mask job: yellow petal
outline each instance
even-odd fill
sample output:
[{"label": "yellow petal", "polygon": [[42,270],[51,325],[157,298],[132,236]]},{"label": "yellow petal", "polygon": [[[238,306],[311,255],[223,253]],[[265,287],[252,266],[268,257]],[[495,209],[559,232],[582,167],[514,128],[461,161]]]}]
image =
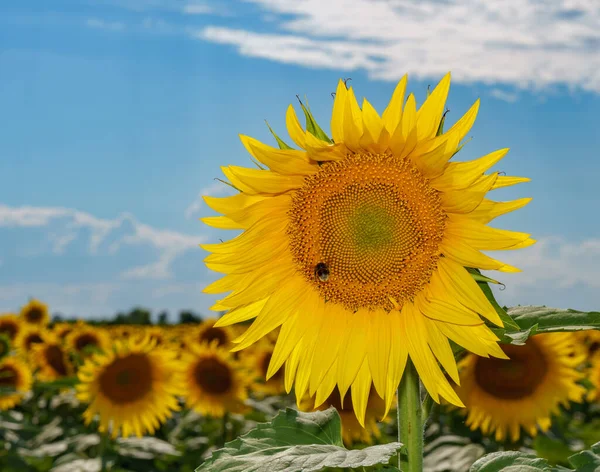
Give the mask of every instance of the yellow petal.
[{"label": "yellow petal", "polygon": [[222,229],[244,229],[242,225],[224,216],[215,216],[213,217],[209,217],[199,218],[202,222],[211,227]]},{"label": "yellow petal", "polygon": [[469,216],[484,224],[488,223],[497,217],[510,212],[521,208],[528,204],[533,198],[524,198],[506,202],[497,202],[485,199],[482,202]]},{"label": "yellow petal", "polygon": [[337,367],[335,362],[327,372],[322,382],[316,392],[315,399],[315,407],[319,407],[330,396],[334,389],[336,385],[336,381],[335,372],[337,371]]},{"label": "yellow petal", "polygon": [[345,104],[343,125],[344,141],[345,146],[355,152],[360,150],[360,139],[362,135],[362,119],[361,112],[353,92],[353,88],[349,88],[347,92],[347,96]]},{"label": "yellow petal", "polygon": [[499,176],[497,180],[492,189],[496,189],[514,185],[531,181],[531,179],[526,177],[506,176]]},{"label": "yellow petal", "polygon": [[226,197],[221,197],[203,196],[203,199],[210,208],[220,213],[225,214],[232,212],[238,211],[260,201],[270,197],[259,195],[249,195],[242,193],[238,193],[234,195]]},{"label": "yellow petal", "polygon": [[520,272],[520,269],[511,266],[500,261],[494,259],[469,246],[464,240],[447,235],[440,245],[440,250],[445,256],[449,257],[460,264],[466,267],[476,268],[484,270],[499,270],[503,272]]},{"label": "yellow petal", "polygon": [[333,141],[336,143],[340,143],[344,142],[344,119],[347,94],[347,89],[343,80],[339,80],[335,96],[331,121],[331,129]]},{"label": "yellow petal", "polygon": [[391,99],[388,105],[384,111],[382,117],[383,124],[391,136],[393,134],[401,120],[402,114],[402,107],[404,103],[407,81],[407,75],[404,75],[398,83],[394,91]]},{"label": "yellow petal", "polygon": [[318,168],[317,164],[310,163],[305,151],[279,149],[266,145],[255,139],[241,134],[240,138],[247,151],[260,162],[268,166],[271,170],[280,174],[289,175],[308,175],[316,172]]},{"label": "yellow petal", "polygon": [[417,114],[417,137],[419,141],[431,138],[436,135],[443,113],[450,86],[450,74],[448,72],[435,88],[418,111]]},{"label": "yellow petal", "polygon": [[288,133],[295,144],[304,149],[306,148],[305,139],[306,134],[299,121],[293,106],[290,104],[286,112],[286,125]]},{"label": "yellow petal", "polygon": [[282,175],[266,170],[252,169],[236,166],[230,166],[228,167],[222,167],[223,172],[236,187],[245,192],[251,194],[278,194],[299,188],[304,184],[304,176],[298,175]]},{"label": "yellow petal", "polygon": [[383,310],[377,310],[371,312],[369,316],[369,324],[367,338],[367,358],[374,385],[377,392],[383,399],[385,397],[389,363],[390,349],[392,341],[390,327],[390,318],[387,312]]},{"label": "yellow petal", "polygon": [[451,135],[456,134],[459,142],[464,138],[472,127],[476,119],[478,112],[480,104],[480,100],[478,98],[475,103],[471,107],[444,135]]},{"label": "yellow petal", "polygon": [[343,333],[344,337],[339,351],[345,354],[338,359],[338,384],[342,399],[344,397],[348,389],[354,380],[366,356],[367,330],[368,323],[367,319],[369,311],[359,309],[356,313],[351,314],[348,318],[347,332]]},{"label": "yellow petal", "polygon": [[414,95],[410,94],[407,100],[402,118],[400,122],[394,131],[390,139],[389,146],[394,155],[401,157],[407,156],[414,148],[417,142],[416,119],[416,101]]},{"label": "yellow petal", "polygon": [[362,364],[354,381],[352,384],[351,395],[353,408],[358,421],[363,428],[365,427],[365,416],[371,385],[371,377],[367,360],[365,359]]},{"label": "yellow petal", "polygon": [[408,350],[406,340],[401,336],[400,319],[401,313],[395,310],[389,313],[390,332],[392,337],[392,341],[390,349],[390,356],[385,397],[385,412],[383,417],[386,417],[391,407],[397,389],[403,374],[408,356]]},{"label": "yellow petal", "polygon": [[445,233],[449,236],[461,239],[466,243],[476,249],[485,250],[497,250],[506,249],[528,240],[530,235],[526,233],[504,230],[493,228],[471,219],[465,216],[454,214],[448,214],[448,218],[446,222]]},{"label": "yellow petal", "polygon": [[228,312],[218,319],[214,326],[217,327],[227,326],[252,319],[256,317],[261,312],[268,300],[267,298],[237,307]]},{"label": "yellow petal", "polygon": [[464,189],[474,183],[487,170],[503,158],[510,149],[501,149],[475,160],[466,162],[460,162],[450,163],[441,175],[430,182],[433,187],[441,191]]},{"label": "yellow petal", "polygon": [[370,150],[374,152],[379,152],[380,150],[378,146],[379,141],[383,128],[383,123],[377,112],[371,104],[365,99],[363,99],[362,113],[363,127],[363,134],[360,139],[360,146],[364,149]]},{"label": "yellow petal", "polygon": [[432,179],[440,176],[443,172],[448,161],[450,160],[458,145],[458,137],[454,135],[439,141],[437,145],[426,152],[421,152],[420,148],[415,148],[409,155],[416,166],[427,178]]}]

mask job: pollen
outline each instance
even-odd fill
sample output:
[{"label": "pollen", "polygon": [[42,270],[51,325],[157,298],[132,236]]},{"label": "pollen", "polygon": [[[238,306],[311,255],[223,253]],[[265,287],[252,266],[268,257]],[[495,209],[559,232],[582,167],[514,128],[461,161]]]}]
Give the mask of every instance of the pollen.
[{"label": "pollen", "polygon": [[[443,236],[446,217],[438,192],[429,185],[427,181],[409,159],[399,159],[390,154],[349,154],[344,160],[322,164],[319,172],[306,178],[304,186],[295,193],[289,214],[290,222],[288,229],[291,251],[299,269],[327,301],[339,303],[353,311],[362,308],[391,310],[396,308],[390,299],[396,300],[399,306],[416,295],[430,279],[440,256],[439,246]],[[323,267],[327,267],[327,276],[323,278]]]}]

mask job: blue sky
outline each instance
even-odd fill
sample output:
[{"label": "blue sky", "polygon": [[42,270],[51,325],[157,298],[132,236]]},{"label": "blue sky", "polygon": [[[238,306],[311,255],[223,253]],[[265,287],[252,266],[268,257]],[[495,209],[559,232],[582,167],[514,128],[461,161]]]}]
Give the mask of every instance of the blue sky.
[{"label": "blue sky", "polygon": [[428,85],[434,85],[450,69],[454,80],[448,102],[450,123],[460,117],[478,96],[482,99],[480,114],[460,159],[471,159],[506,146],[512,150],[496,169],[533,178],[531,183],[496,192],[495,199],[535,198],[527,208],[498,220],[497,226],[532,233],[540,243],[520,252],[494,255],[524,269],[524,273],[498,276],[508,287],[497,295],[502,304],[542,304],[580,309],[600,309],[600,232],[598,178],[600,174],[598,115],[600,108],[600,11],[593,2],[513,0],[494,5],[478,0],[464,2],[335,0],[330,2],[269,0],[201,2],[146,0],[96,0],[10,1],[0,3],[0,311],[14,311],[32,295],[48,302],[52,311],[85,317],[107,315],[139,304],[157,310],[192,309],[206,313],[214,298],[200,292],[215,277],[202,264],[205,254],[196,244],[226,237],[196,220],[211,213],[198,199],[198,194],[225,194],[227,189],[215,180],[224,164],[251,164],[237,136],[240,132],[270,142],[265,119],[283,136],[285,107],[306,95],[317,118],[327,130],[333,92],[340,77],[350,77],[358,96],[365,96],[381,111],[401,75],[409,73],[409,88],[421,103]]}]

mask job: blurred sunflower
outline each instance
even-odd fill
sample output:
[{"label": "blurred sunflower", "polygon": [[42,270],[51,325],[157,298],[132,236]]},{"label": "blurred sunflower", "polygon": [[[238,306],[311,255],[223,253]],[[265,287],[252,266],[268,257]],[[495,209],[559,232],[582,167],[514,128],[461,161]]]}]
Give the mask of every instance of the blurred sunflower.
[{"label": "blurred sunflower", "polygon": [[210,207],[224,216],[202,218],[205,223],[216,228],[242,230],[242,234],[224,243],[200,245],[211,254],[205,260],[207,267],[226,275],[205,288],[206,293],[232,292],[212,306],[213,311],[228,311],[215,323],[215,328],[256,319],[238,340],[235,350],[244,349],[281,325],[268,373],[275,373],[285,362],[299,401],[307,391],[311,397],[337,359],[336,381],[343,397],[351,385],[361,396],[354,405],[359,421],[363,422],[371,384],[390,408],[409,356],[432,399],[463,405],[438,365],[438,361],[455,382],[459,375],[448,339],[481,356],[505,357],[492,331],[482,322],[481,316],[502,327],[501,319],[465,267],[512,272],[520,270],[487,256],[481,251],[525,248],[535,242],[529,234],[492,228],[486,225],[496,217],[525,206],[530,198],[500,203],[485,198],[488,191],[525,182],[530,179],[484,173],[501,160],[509,149],[498,150],[471,162],[448,162],[459,150],[478,113],[479,99],[446,133],[442,132],[444,108],[450,85],[450,74],[445,76],[418,110],[412,93],[405,102],[406,76],[399,83],[381,117],[366,99],[360,108],[351,87],[340,81],[335,96],[331,122],[332,140],[321,130],[306,107],[307,131],[302,128],[291,104],[285,118],[289,134],[301,150],[295,150],[282,143],[279,150],[244,135],[240,138],[248,151],[266,170],[233,166],[221,168],[238,193],[226,198],[203,197]]},{"label": "blurred sunflower", "polygon": [[587,371],[588,376],[593,386],[593,387],[589,392],[587,396],[587,401],[600,401],[600,352],[596,352],[590,359],[590,365]]},{"label": "blurred sunflower", "polygon": [[11,343],[9,337],[4,334],[0,333],[0,359],[1,359],[9,355],[11,350]]},{"label": "blurred sunflower", "polygon": [[210,345],[206,343],[200,344],[193,344],[182,354],[184,395],[187,406],[202,414],[220,418],[227,412],[244,412],[246,408],[244,402],[247,398],[247,392],[251,379],[249,375],[227,350],[219,347],[215,340]]},{"label": "blurred sunflower", "polygon": [[15,392],[4,393],[0,392],[0,411],[12,409],[15,406],[20,403],[25,393],[30,390],[32,383],[32,374],[27,364],[22,360],[15,357],[6,357],[0,360],[0,388],[5,388],[14,389]]},{"label": "blurred sunflower", "polygon": [[574,333],[578,338],[584,345],[590,357],[595,356],[600,350],[600,330],[584,330]]},{"label": "blurred sunflower", "polygon": [[503,441],[508,438],[515,443],[519,439],[521,426],[530,436],[536,436],[538,427],[544,432],[551,426],[551,416],[559,413],[560,404],[568,408],[569,401],[580,402],[585,392],[585,388],[577,383],[585,376],[577,368],[585,359],[575,336],[570,333],[548,333],[530,337],[524,345],[502,345],[503,349],[511,360],[483,358],[470,354],[459,363],[461,385],[456,389],[466,406],[467,424],[472,430],[480,428],[483,434],[495,434],[496,441]]},{"label": "blurred sunflower", "polygon": [[48,334],[47,329],[41,326],[26,324],[24,324],[20,330],[15,340],[14,345],[22,356],[27,356],[31,353],[33,345],[43,343]]},{"label": "blurred sunflower", "polygon": [[20,318],[16,315],[11,313],[0,315],[0,334],[6,335],[11,341],[15,340],[21,328],[22,322]]},{"label": "blurred sunflower", "polygon": [[65,342],[68,349],[75,352],[80,356],[86,357],[91,354],[92,351],[96,350],[103,351],[108,349],[111,344],[111,340],[108,334],[102,328],[94,327],[84,324],[79,324],[67,335]]},{"label": "blurred sunflower", "polygon": [[158,346],[163,345],[168,343],[167,336],[165,330],[158,326],[152,326],[147,328],[142,331],[141,330],[139,335],[146,336],[154,342]]},{"label": "blurred sunflower", "polygon": [[51,381],[72,375],[74,371],[73,365],[69,358],[68,354],[62,344],[59,338],[55,336],[50,336],[43,343],[35,344],[32,348],[32,360],[34,365],[39,369],[37,373],[39,380],[44,381]]},{"label": "blurred sunflower", "polygon": [[177,397],[182,391],[178,375],[179,367],[173,351],[155,346],[154,342],[145,339],[137,340],[116,341],[112,349],[94,354],[88,358],[78,372],[80,383],[76,386],[78,399],[89,404],[83,415],[86,424],[90,424],[97,414],[100,422],[99,431],[110,432],[113,438],[118,436],[127,437],[134,434],[139,437],[147,433],[152,434],[174,411],[179,409]]},{"label": "blurred sunflower", "polygon": [[[377,424],[377,419],[382,417],[385,412],[385,403],[372,387],[370,391],[365,421],[365,427],[361,426],[356,417],[353,410],[352,402],[350,400],[351,390],[342,403],[338,389],[334,389],[329,396],[316,410],[324,410],[333,406],[338,412],[340,416],[342,424],[342,437],[345,445],[348,447],[357,442],[361,442],[367,444],[373,444],[373,438],[378,438],[382,435]],[[313,407],[316,399],[305,397],[300,404],[300,409],[304,411],[316,411]]]},{"label": "blurred sunflower", "polygon": [[218,346],[228,346],[234,338],[231,327],[216,327],[215,325],[218,319],[206,319],[191,332],[188,339],[188,343],[195,344],[199,344],[216,342]]},{"label": "blurred sunflower", "polygon": [[272,344],[263,342],[253,350],[252,354],[248,358],[247,362],[251,371],[254,372],[257,381],[252,384],[252,390],[261,394],[268,395],[280,395],[285,392],[284,381],[284,367],[281,368],[267,379],[267,374],[274,347]]},{"label": "blurred sunflower", "polygon": [[47,305],[35,299],[31,299],[26,305],[21,308],[20,315],[21,318],[25,323],[37,326],[44,326],[48,325],[50,318]]},{"label": "blurred sunflower", "polygon": [[74,323],[70,323],[64,322],[62,323],[56,323],[52,328],[52,332],[60,341],[65,341],[66,337],[70,334],[77,325]]}]

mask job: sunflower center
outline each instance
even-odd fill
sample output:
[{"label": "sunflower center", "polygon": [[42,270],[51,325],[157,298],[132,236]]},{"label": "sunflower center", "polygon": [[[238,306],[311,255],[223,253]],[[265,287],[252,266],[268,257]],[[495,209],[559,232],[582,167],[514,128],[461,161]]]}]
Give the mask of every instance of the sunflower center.
[{"label": "sunflower center", "polygon": [[215,358],[207,358],[199,361],[194,370],[194,377],[197,384],[207,393],[217,395],[227,393],[231,388],[233,384],[232,374],[229,367]]},{"label": "sunflower center", "polygon": [[45,356],[47,364],[60,376],[68,376],[68,369],[64,359],[64,354],[62,350],[59,346],[55,345],[49,345],[45,351]]},{"label": "sunflower center", "polygon": [[503,346],[503,351],[511,358],[507,360],[494,358],[478,358],[475,368],[475,378],[477,383],[481,388],[492,396],[504,399],[519,399],[532,395],[543,382],[548,370],[548,365],[543,353],[536,345],[532,337],[525,346],[507,345]]},{"label": "sunflower center", "polygon": [[117,358],[110,364],[106,368],[99,378],[100,391],[114,403],[123,404],[134,402],[142,398],[151,391],[153,380],[153,372],[152,365],[147,355],[135,353],[122,358]]},{"label": "sunflower center", "polygon": [[217,345],[222,345],[227,344],[228,339],[226,333],[222,330],[218,328],[211,327],[201,333],[200,338],[200,342],[206,342],[210,343],[214,340],[217,340]]},{"label": "sunflower center", "polygon": [[9,387],[16,386],[18,378],[18,373],[15,369],[10,366],[2,366],[0,369],[0,387]]},{"label": "sunflower center", "polygon": [[8,323],[4,323],[0,324],[0,334],[5,334],[12,340],[14,339],[18,331],[18,327],[15,323],[7,322]]},{"label": "sunflower center", "polygon": [[33,322],[33,323],[41,321],[43,317],[44,312],[39,308],[37,307],[31,307],[33,308],[29,309],[25,315],[25,317],[29,322]]},{"label": "sunflower center", "polygon": [[42,338],[39,334],[35,333],[34,333],[29,335],[25,338],[24,344],[26,349],[29,350],[33,344],[36,344],[44,342]]},{"label": "sunflower center", "polygon": [[408,159],[399,159],[390,155],[354,154],[341,161],[323,164],[318,173],[306,178],[304,186],[295,193],[291,207],[288,231],[291,251],[301,272],[326,300],[342,304],[351,310],[383,308],[389,310],[394,309],[393,299],[399,304],[413,299],[429,280],[440,255],[439,245],[442,240],[446,218],[439,195]]},{"label": "sunflower center", "polygon": [[75,341],[75,349],[78,351],[83,351],[86,347],[91,346],[98,346],[98,340],[95,335],[89,334],[83,334],[78,337]]}]

